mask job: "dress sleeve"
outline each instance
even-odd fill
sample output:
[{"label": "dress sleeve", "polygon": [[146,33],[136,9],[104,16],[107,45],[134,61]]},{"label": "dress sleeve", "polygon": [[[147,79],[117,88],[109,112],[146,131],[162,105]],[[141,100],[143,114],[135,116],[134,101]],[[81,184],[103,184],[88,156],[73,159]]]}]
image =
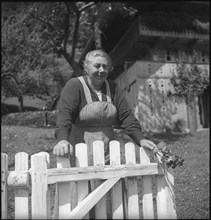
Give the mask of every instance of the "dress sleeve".
[{"label": "dress sleeve", "polygon": [[120,125],[120,126],[125,132],[127,134],[139,145],[140,141],[144,138],[141,126],[139,122],[135,117],[127,101],[123,95],[119,90],[117,84],[116,87],[114,97],[114,101],[117,108],[118,116],[118,121]]},{"label": "dress sleeve", "polygon": [[57,112],[56,126],[55,135],[58,141],[62,140],[66,140],[69,141],[69,137],[72,125],[74,122],[76,118],[79,111],[80,96],[79,85],[79,80],[75,78],[72,78],[67,82],[62,91],[58,105]]}]

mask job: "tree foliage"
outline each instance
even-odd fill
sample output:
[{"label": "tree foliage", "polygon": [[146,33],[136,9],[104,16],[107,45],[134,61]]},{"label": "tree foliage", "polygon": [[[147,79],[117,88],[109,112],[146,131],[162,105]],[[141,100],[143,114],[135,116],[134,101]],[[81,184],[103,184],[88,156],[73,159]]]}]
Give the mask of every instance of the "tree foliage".
[{"label": "tree foliage", "polygon": [[52,93],[51,84],[54,79],[62,81],[62,76],[59,71],[58,64],[54,56],[55,54],[59,57],[64,57],[72,69],[70,77],[74,70],[74,75],[83,75],[82,64],[83,58],[90,48],[90,44],[95,43],[95,48],[102,48],[101,42],[102,26],[106,24],[104,19],[107,14],[113,11],[120,11],[123,16],[130,16],[136,12],[134,9],[126,7],[124,3],[116,2],[33,2],[25,4],[24,1],[19,8],[14,2],[8,5],[13,8],[12,12],[2,18],[2,71],[1,75],[3,92],[8,95],[15,95],[21,99],[25,95],[34,95],[43,97]]},{"label": "tree foliage", "polygon": [[39,32],[33,27],[36,26],[30,17],[30,15],[27,11],[23,11],[16,14],[9,16],[6,20],[2,18],[2,49],[1,53],[2,57],[2,69],[1,73],[2,91],[4,95],[9,96],[17,96],[21,101],[24,94],[25,95],[34,95],[38,97],[44,98],[44,96],[49,95],[51,86],[50,83],[58,73],[58,69],[56,61],[51,48],[48,41],[42,41],[42,37]]},{"label": "tree foliage", "polygon": [[44,30],[45,36],[47,41],[50,41],[56,52],[59,56],[63,56],[70,65],[74,72],[75,76],[83,75],[82,66],[82,62],[86,53],[88,52],[90,44],[95,42],[95,48],[102,48],[100,36],[102,34],[101,27],[105,25],[106,19],[104,19],[107,14],[113,11],[120,11],[123,16],[128,16],[132,15],[137,12],[131,8],[127,8],[124,3],[118,2],[36,2],[31,9],[31,13],[33,17],[39,20],[44,26]]},{"label": "tree foliage", "polygon": [[194,51],[192,61],[189,65],[182,60],[177,63],[177,70],[176,72],[171,79],[171,83],[173,84],[174,88],[174,92],[168,95],[174,95],[172,96],[183,98],[187,104],[191,104],[191,103],[194,99],[194,98],[203,93],[203,92],[209,85],[209,77],[208,72],[206,69],[202,69],[197,63],[197,55]]}]

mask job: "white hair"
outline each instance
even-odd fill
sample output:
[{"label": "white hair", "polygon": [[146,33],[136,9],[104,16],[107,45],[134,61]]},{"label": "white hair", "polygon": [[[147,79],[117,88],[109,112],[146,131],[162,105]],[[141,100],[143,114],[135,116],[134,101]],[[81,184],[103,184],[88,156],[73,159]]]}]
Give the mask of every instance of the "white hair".
[{"label": "white hair", "polygon": [[86,68],[89,64],[90,60],[91,60],[95,57],[103,57],[107,60],[109,67],[110,72],[113,68],[112,63],[110,56],[107,53],[102,50],[92,50],[94,51],[89,51],[86,55],[85,59],[83,65],[84,63],[84,69],[86,69]]}]

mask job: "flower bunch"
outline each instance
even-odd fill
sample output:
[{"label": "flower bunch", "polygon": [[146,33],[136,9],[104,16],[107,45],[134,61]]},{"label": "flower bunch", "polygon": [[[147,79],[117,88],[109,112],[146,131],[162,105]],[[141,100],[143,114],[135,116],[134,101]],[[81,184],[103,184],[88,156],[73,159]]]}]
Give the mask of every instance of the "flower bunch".
[{"label": "flower bunch", "polygon": [[175,155],[173,156],[172,152],[167,146],[163,146],[165,147],[162,147],[162,149],[158,149],[157,153],[156,151],[155,153],[159,162],[162,163],[166,163],[167,167],[171,167],[173,169],[177,167],[178,166],[182,166],[184,161],[184,160],[181,156]]}]

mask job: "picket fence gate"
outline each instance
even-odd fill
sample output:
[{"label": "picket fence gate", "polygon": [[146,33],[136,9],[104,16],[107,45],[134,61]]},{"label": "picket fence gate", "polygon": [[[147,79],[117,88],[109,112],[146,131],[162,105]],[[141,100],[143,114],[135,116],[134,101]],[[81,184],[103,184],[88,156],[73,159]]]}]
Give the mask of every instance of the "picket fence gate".
[{"label": "picket fence gate", "polygon": [[[93,166],[88,166],[87,151],[87,145],[83,143],[77,144],[75,149],[76,167],[70,167],[69,159],[64,157],[57,157],[57,168],[49,168],[49,154],[46,152],[37,153],[31,156],[31,169],[28,168],[29,158],[27,153],[23,152],[15,154],[15,171],[8,171],[8,155],[4,153],[1,154],[1,164],[2,170],[1,185],[2,189],[1,194],[2,198],[1,202],[1,219],[8,219],[8,187],[14,188],[15,192],[15,219],[83,219],[93,218],[92,214],[94,209],[94,219],[105,219],[109,218],[116,219],[177,219],[174,190],[174,179],[165,165],[150,162],[150,151],[139,147],[140,163],[136,163],[137,157],[136,153],[137,151],[136,146],[131,142],[125,143],[125,164],[121,164],[120,142],[112,140],[109,144],[110,165],[105,165],[104,150],[104,143],[96,140],[93,144]],[[50,189],[51,184],[55,184],[55,191],[53,200],[50,196]],[[91,181],[95,189],[89,193],[89,185]],[[52,200],[54,201],[54,207],[52,212],[51,206]]]}]

